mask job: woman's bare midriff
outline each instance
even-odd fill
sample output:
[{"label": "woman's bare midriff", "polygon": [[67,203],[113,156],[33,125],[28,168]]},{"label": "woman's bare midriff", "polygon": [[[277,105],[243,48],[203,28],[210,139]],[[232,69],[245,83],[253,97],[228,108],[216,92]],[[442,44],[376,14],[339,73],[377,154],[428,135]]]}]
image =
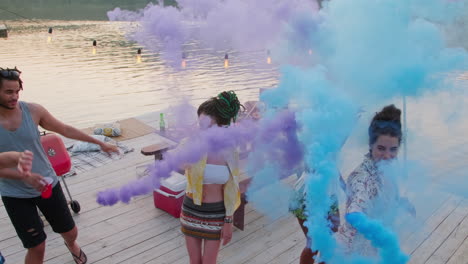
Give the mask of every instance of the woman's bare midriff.
[{"label": "woman's bare midriff", "polygon": [[202,202],[206,203],[210,203],[219,202],[224,200],[223,189],[223,185],[221,184],[205,184],[204,183],[203,188]]},{"label": "woman's bare midriff", "polygon": [[[219,202],[224,200],[223,188],[223,184],[203,184],[203,188],[202,201],[204,203],[212,203]],[[207,158],[207,164],[218,165],[226,165],[226,164],[225,160],[215,155],[209,155]],[[193,198],[191,194],[187,192],[187,195],[191,198]]]},{"label": "woman's bare midriff", "polygon": [[[210,203],[219,202],[224,200],[223,189],[223,184],[203,184],[203,191],[202,202],[206,203]],[[207,160],[207,164],[218,165],[226,165],[226,162],[222,156],[223,155],[208,155]]]},{"label": "woman's bare midriff", "polygon": [[[203,188],[202,201],[204,203],[212,203],[219,202],[224,200],[223,189],[223,185],[221,184],[203,184]],[[186,195],[191,198],[193,198],[192,194],[191,193],[187,193]]]}]

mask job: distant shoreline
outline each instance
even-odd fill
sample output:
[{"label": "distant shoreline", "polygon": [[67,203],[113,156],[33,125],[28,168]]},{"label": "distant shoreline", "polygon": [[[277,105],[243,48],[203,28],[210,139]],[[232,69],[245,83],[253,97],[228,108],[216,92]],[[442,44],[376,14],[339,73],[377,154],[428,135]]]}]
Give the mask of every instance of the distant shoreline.
[{"label": "distant shoreline", "polygon": [[[102,0],[48,0],[38,1],[16,0],[3,0],[0,9],[0,16],[2,21],[27,19],[70,20],[89,20],[104,21],[108,20],[107,16],[107,12],[117,7],[123,9],[135,11],[143,8],[149,3],[155,1],[147,0],[120,0],[116,1]],[[164,0],[164,5],[175,5],[177,4],[175,0]]]}]

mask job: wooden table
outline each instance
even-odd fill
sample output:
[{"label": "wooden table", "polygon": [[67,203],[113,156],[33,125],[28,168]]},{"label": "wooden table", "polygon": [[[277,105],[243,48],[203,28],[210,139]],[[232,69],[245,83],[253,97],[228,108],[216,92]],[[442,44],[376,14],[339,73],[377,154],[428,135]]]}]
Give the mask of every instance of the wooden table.
[{"label": "wooden table", "polygon": [[155,160],[162,160],[163,158],[163,153],[169,149],[170,145],[164,142],[159,143],[155,144],[154,144],[144,147],[141,149],[141,153],[146,156],[154,155]]}]

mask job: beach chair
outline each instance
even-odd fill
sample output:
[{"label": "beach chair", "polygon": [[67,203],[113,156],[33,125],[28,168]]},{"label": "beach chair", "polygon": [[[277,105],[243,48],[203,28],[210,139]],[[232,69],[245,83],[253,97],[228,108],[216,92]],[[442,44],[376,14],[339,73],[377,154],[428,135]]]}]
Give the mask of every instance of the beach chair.
[{"label": "beach chair", "polygon": [[79,213],[81,209],[79,202],[75,200],[73,200],[70,192],[63,175],[69,172],[71,168],[71,159],[65,146],[62,140],[58,135],[51,133],[46,134],[45,132],[41,132],[41,143],[46,154],[53,168],[57,175],[61,178],[64,185],[67,193],[70,199],[69,203],[71,208],[74,213]]}]

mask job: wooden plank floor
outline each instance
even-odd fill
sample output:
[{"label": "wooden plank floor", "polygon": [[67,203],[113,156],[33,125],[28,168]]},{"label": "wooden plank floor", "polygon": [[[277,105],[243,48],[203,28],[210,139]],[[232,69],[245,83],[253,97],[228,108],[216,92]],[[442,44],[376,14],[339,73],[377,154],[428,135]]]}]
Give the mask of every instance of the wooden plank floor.
[{"label": "wooden plank floor", "polygon": [[[163,140],[155,133],[123,142],[135,148],[134,152],[126,155],[123,159],[67,179],[73,198],[81,203],[82,211],[74,217],[79,229],[78,241],[89,258],[89,263],[109,264],[122,263],[172,263],[176,264],[189,263],[184,238],[179,229],[179,221],[162,211],[154,208],[152,194],[137,198],[129,204],[118,204],[112,207],[101,207],[95,201],[97,192],[106,188],[119,186],[136,178],[136,166],[152,162],[152,158],[140,155],[139,148]],[[218,263],[234,264],[245,263],[299,263],[299,255],[305,245],[305,239],[295,217],[288,215],[272,221],[246,205],[246,225],[244,231],[235,230],[231,243],[221,249]],[[410,264],[431,263],[468,264],[468,203],[466,199],[448,195],[426,213],[424,225],[421,229],[405,237],[402,243],[403,249],[412,255]],[[0,250],[6,257],[8,263],[22,263],[25,253],[7,216],[2,204],[0,204]],[[60,236],[53,232],[46,222],[47,243],[46,254],[46,263],[53,264],[74,263]],[[152,118],[147,117],[145,121],[151,124]]]}]

